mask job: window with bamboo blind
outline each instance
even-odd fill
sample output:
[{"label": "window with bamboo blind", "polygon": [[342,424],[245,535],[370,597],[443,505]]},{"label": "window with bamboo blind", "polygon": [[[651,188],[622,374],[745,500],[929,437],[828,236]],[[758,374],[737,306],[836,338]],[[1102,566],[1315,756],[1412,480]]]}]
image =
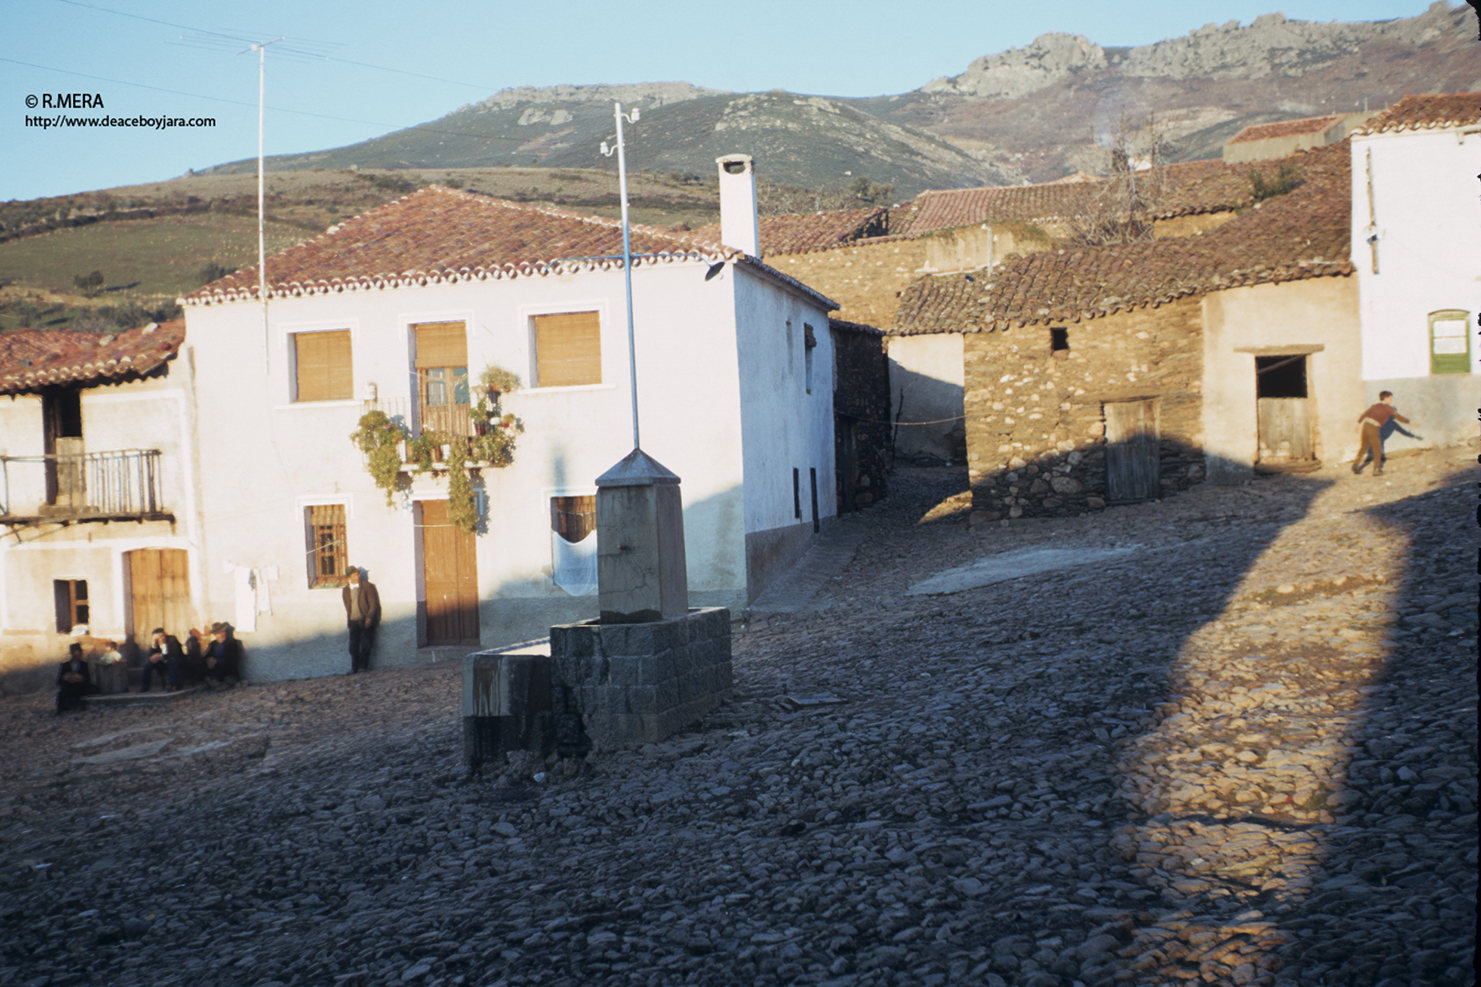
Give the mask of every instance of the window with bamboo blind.
[{"label": "window with bamboo blind", "polygon": [[345,584],[348,561],[344,504],[308,506],[305,510],[307,538],[308,579],[310,588],[324,588],[339,587]]},{"label": "window with bamboo blind", "polygon": [[596,501],[595,495],[556,497],[550,498],[552,530],[567,541],[573,543],[581,542],[595,529]]},{"label": "window with bamboo blind", "polygon": [[473,433],[468,417],[469,395],[467,364],[466,324],[461,322],[423,324],[415,326],[416,350],[415,366],[417,375],[422,427],[451,435],[468,435]]},{"label": "window with bamboo blind", "polygon": [[550,387],[601,384],[601,349],[599,313],[587,312],[554,314],[535,317],[536,387]]},{"label": "window with bamboo blind", "polygon": [[295,401],[302,402],[336,400],[347,400],[353,398],[353,381],[351,355],[351,334],[349,330],[295,333],[294,338],[296,373],[296,390]]}]

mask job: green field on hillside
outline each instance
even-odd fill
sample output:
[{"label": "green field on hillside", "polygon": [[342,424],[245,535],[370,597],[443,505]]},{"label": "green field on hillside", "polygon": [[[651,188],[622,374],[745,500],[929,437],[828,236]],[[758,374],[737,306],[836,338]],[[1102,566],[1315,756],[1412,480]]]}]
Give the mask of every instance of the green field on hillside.
[{"label": "green field on hillside", "polygon": [[[231,268],[252,265],[257,259],[257,226],[254,218],[232,214],[200,213],[141,220],[113,221],[0,243],[0,283],[75,295],[74,277],[99,270],[104,276],[104,289],[95,300],[99,304],[147,303],[157,300],[171,300],[200,286],[200,269],[212,262]],[[269,255],[310,238],[313,234],[299,227],[269,223],[265,232]]]}]

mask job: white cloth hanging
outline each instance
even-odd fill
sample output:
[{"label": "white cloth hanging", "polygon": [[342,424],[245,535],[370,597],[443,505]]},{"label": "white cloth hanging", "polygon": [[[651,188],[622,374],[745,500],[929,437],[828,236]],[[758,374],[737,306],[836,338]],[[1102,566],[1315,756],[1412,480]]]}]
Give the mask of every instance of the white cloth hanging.
[{"label": "white cloth hanging", "polygon": [[555,584],[572,596],[585,596],[594,593],[598,589],[597,568],[597,533],[593,530],[579,542],[572,543],[552,530],[552,552],[553,564],[552,577]]}]

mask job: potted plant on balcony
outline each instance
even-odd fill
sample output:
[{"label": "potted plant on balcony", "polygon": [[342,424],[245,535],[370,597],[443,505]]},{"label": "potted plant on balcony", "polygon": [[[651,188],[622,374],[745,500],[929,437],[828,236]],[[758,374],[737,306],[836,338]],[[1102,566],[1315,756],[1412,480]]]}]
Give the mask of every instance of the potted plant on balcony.
[{"label": "potted plant on balcony", "polygon": [[519,375],[499,365],[488,365],[480,375],[480,380],[488,394],[491,401],[496,404],[502,394],[513,393],[519,390],[523,386]]},{"label": "potted plant on balcony", "polygon": [[364,413],[359,420],[357,429],[350,435],[351,441],[367,456],[367,467],[377,487],[384,491],[388,507],[392,505],[392,496],[399,477],[402,459],[399,447],[408,437],[405,427],[378,409]]}]

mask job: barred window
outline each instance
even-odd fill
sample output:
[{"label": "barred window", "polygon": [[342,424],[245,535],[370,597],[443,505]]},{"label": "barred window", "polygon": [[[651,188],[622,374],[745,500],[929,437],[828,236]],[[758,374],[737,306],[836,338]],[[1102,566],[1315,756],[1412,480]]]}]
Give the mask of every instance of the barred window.
[{"label": "barred window", "polygon": [[307,557],[309,561],[308,579],[310,588],[330,588],[343,586],[346,582],[345,573],[348,567],[346,539],[345,508],[343,504],[309,506],[305,511],[308,545]]},{"label": "barred window", "polygon": [[552,530],[571,543],[580,542],[595,530],[596,502],[595,494],[585,496],[557,497],[551,498]]}]

